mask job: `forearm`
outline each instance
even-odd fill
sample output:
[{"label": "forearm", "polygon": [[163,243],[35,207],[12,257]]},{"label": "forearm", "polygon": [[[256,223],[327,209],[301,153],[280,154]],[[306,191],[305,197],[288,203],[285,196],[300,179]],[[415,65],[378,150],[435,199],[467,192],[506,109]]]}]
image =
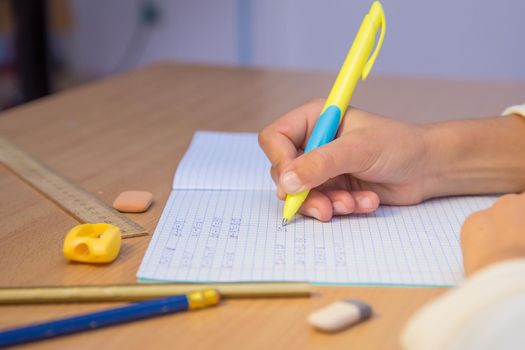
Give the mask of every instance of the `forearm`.
[{"label": "forearm", "polygon": [[509,116],[472,120],[453,121],[427,125],[425,129],[428,152],[426,168],[426,177],[424,187],[425,198],[453,195],[491,193],[509,193],[525,191],[525,118],[514,115]]}]

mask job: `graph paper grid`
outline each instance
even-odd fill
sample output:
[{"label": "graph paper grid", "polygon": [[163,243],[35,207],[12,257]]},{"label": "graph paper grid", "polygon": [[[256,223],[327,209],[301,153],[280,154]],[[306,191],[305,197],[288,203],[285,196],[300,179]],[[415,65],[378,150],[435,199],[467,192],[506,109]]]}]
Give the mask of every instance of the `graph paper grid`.
[{"label": "graph paper grid", "polygon": [[[459,231],[464,218],[472,212],[491,206],[496,196],[477,196],[436,199],[412,206],[382,206],[372,214],[335,217],[327,224],[298,215],[290,225],[281,227],[282,203],[276,198],[274,187],[268,174],[269,164],[257,145],[256,136],[252,134],[208,133],[198,133],[180,165],[174,180],[174,186],[137,275],[140,280],[188,282],[291,281],[304,281],[332,284],[454,286],[463,279],[462,257],[459,242]],[[204,152],[203,148],[210,148],[209,144],[216,145],[211,152]]]}]

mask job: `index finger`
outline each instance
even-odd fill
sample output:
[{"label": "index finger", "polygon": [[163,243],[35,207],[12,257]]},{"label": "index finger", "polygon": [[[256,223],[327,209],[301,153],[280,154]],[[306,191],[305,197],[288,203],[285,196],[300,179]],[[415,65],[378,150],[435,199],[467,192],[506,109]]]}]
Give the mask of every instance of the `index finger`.
[{"label": "index finger", "polygon": [[275,169],[279,175],[281,170],[291,161],[297,157],[300,152],[305,146],[308,136],[313,128],[323,106],[323,100],[315,100],[301,106],[287,113],[263,129],[259,134],[259,144]]}]

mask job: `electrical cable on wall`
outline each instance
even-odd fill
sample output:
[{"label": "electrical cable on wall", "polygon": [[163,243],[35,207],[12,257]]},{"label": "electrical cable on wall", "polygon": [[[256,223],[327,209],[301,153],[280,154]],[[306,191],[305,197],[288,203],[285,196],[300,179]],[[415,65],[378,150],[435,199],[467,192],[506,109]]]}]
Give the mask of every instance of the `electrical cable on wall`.
[{"label": "electrical cable on wall", "polygon": [[137,63],[142,56],[144,52],[149,34],[150,34],[149,30],[153,28],[158,23],[160,19],[161,12],[157,4],[153,1],[142,1],[138,0],[136,4],[138,15],[138,20],[136,21],[130,37],[122,53],[116,61],[115,65],[110,69],[108,73],[113,74],[125,70]]}]

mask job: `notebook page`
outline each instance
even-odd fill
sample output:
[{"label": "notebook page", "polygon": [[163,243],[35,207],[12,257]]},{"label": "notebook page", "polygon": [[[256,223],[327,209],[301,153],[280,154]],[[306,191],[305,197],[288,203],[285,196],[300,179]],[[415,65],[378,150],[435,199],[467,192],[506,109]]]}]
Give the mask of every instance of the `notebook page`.
[{"label": "notebook page", "polygon": [[173,189],[245,190],[275,190],[275,186],[270,176],[270,163],[258,145],[256,133],[212,132],[200,131],[195,133],[189,148],[178,167],[173,182]]},{"label": "notebook page", "polygon": [[463,279],[463,272],[459,236],[461,224],[468,214],[491,205],[496,197],[484,196],[447,198],[428,201],[418,205],[402,207],[382,206],[374,214],[337,217],[327,224],[298,215],[287,227],[281,227],[282,202],[277,200],[273,191],[265,190],[237,191],[205,191],[175,190],[171,194],[138,273],[138,279],[185,282],[291,281],[305,281],[334,284],[380,284],[446,286],[454,285]]}]

